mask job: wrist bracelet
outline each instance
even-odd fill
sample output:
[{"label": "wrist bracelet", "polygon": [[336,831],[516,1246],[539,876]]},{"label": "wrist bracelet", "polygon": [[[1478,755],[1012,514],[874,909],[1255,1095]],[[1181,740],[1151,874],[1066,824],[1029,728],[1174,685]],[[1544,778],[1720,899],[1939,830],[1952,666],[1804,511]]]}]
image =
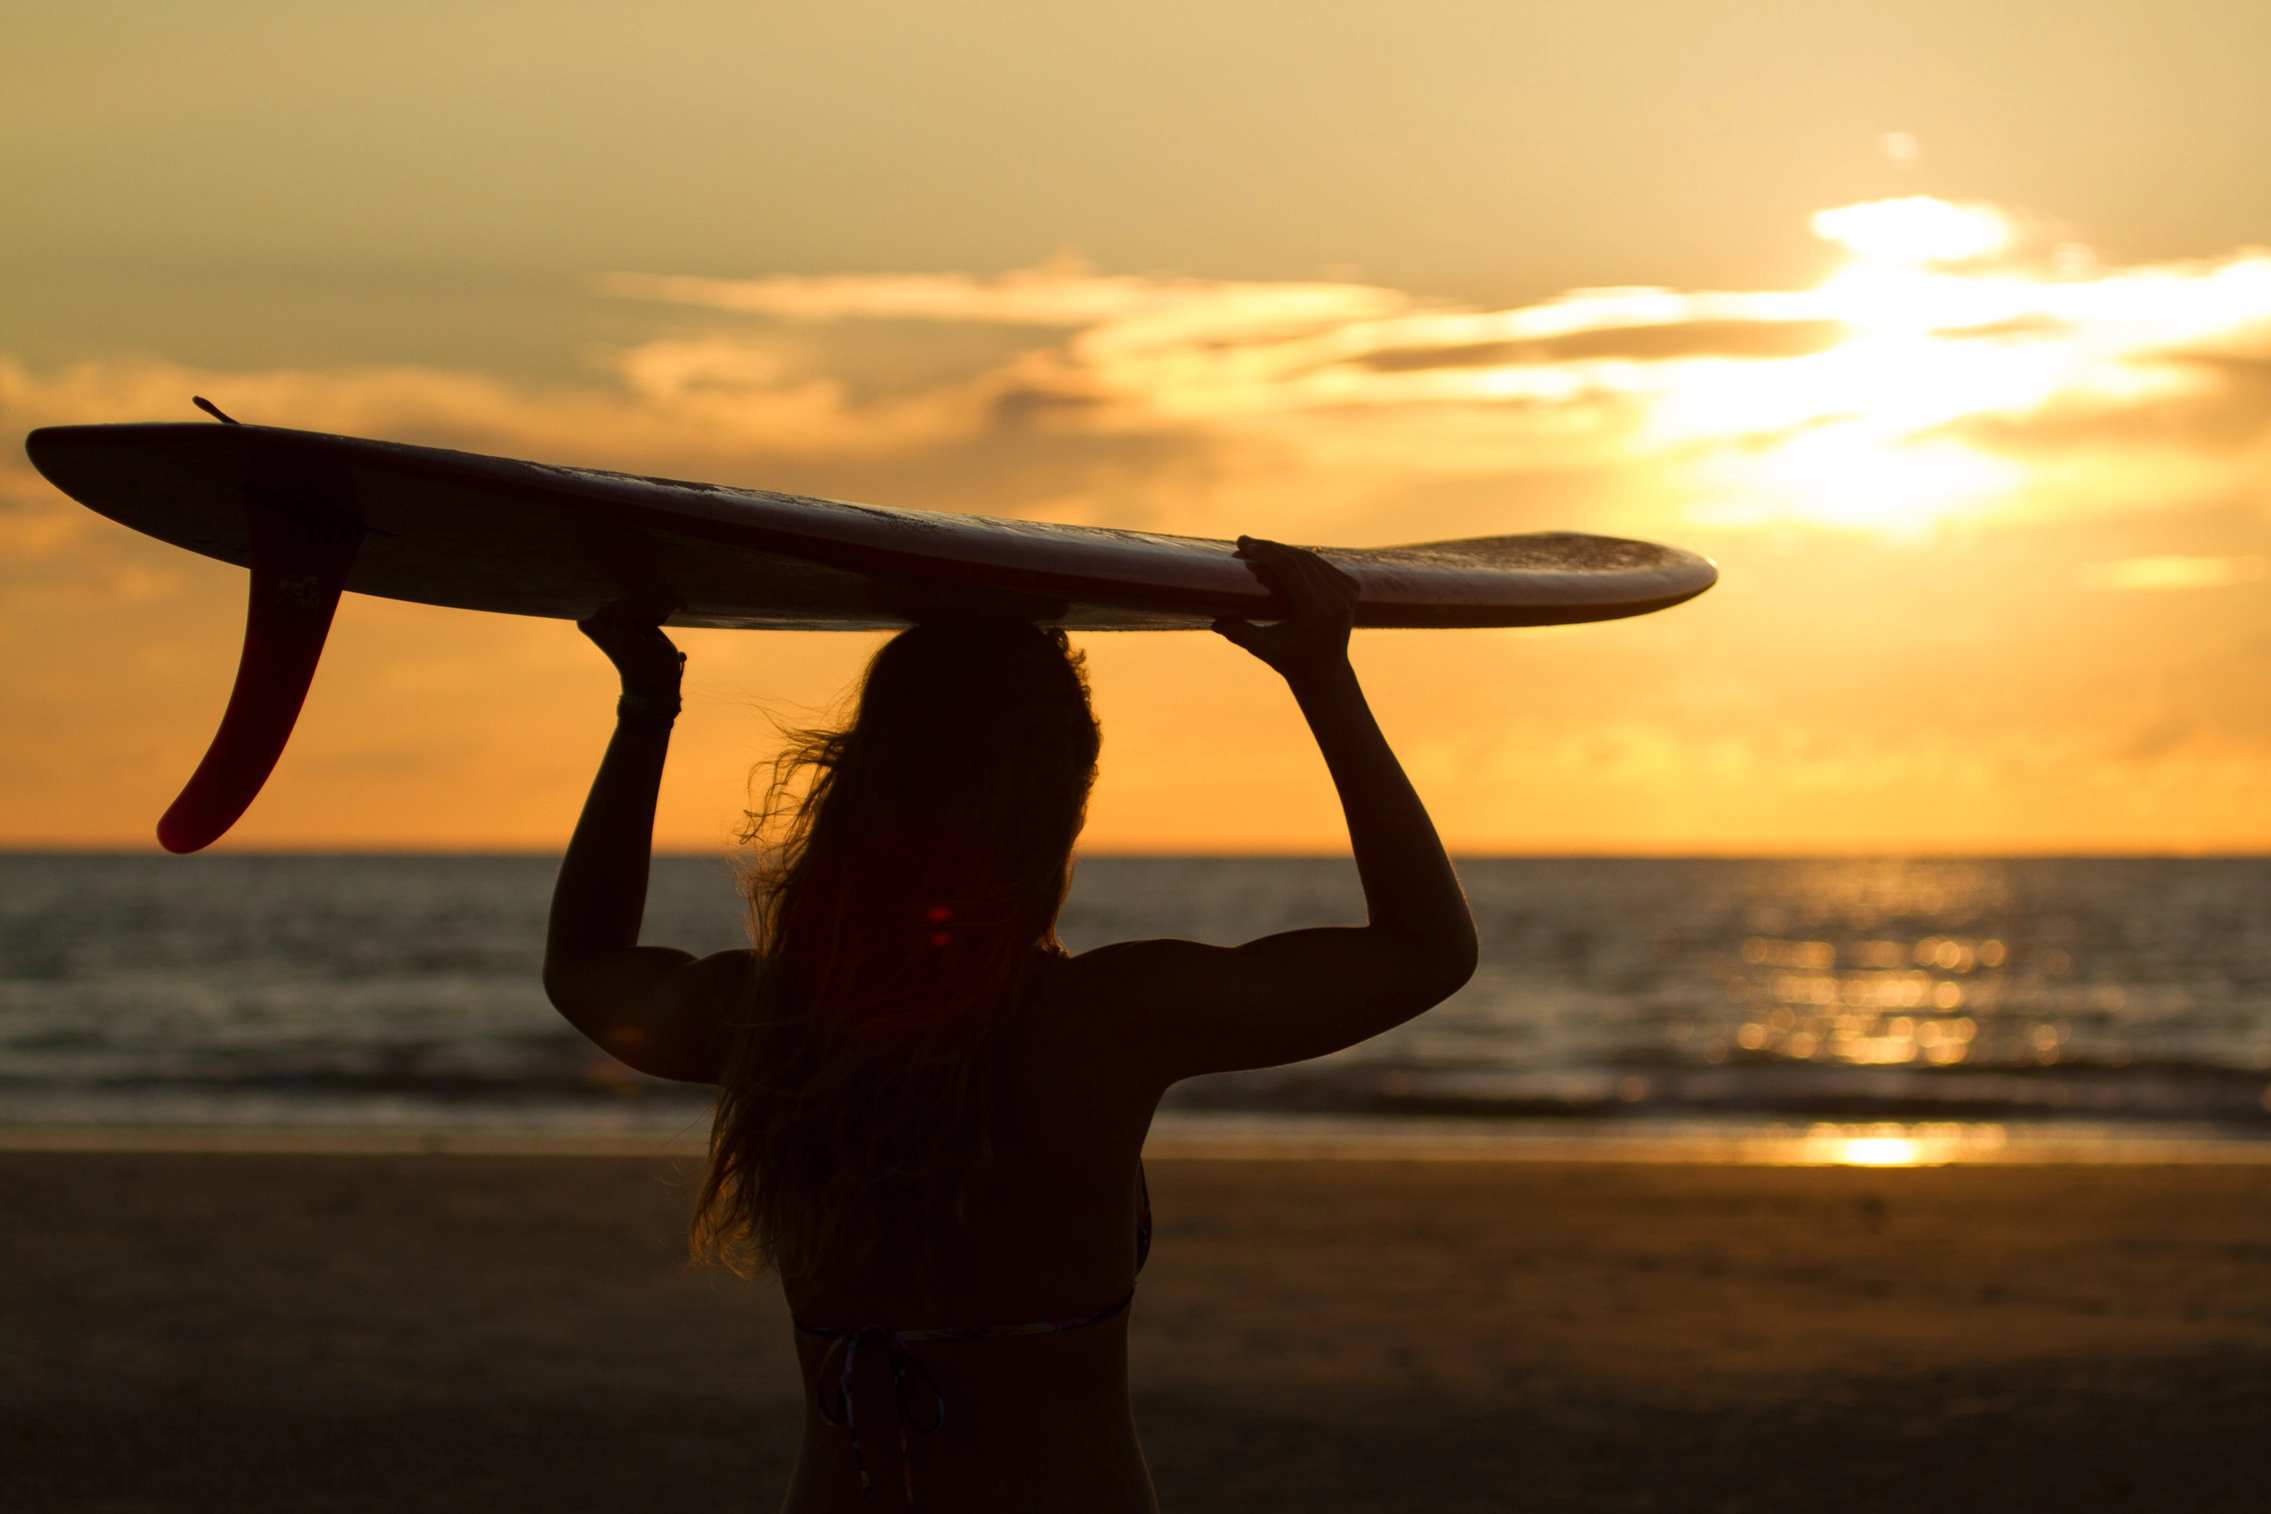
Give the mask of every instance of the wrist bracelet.
[{"label": "wrist bracelet", "polygon": [[675,693],[667,694],[639,691],[625,691],[619,698],[617,708],[618,722],[638,725],[657,726],[668,730],[681,710],[681,701]]}]

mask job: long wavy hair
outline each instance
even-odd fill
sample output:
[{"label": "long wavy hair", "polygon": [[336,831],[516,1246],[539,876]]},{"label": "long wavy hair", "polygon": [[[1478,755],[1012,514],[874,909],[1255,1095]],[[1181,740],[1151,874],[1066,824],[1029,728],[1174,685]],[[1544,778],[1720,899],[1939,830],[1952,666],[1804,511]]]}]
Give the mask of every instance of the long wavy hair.
[{"label": "long wavy hair", "polygon": [[942,1227],[959,1223],[969,1184],[987,1162],[996,1036],[1018,1011],[1027,976],[1041,956],[1062,953],[1054,932],[1100,749],[1082,661],[1061,632],[1024,623],[919,624],[893,638],[870,663],[852,721],[841,728],[791,732],[745,835],[752,848],[747,883],[758,964],[749,1013],[736,1029],[691,1233],[696,1255],[751,1272],[770,1265],[789,1281],[811,1275],[822,1263],[886,1247],[921,1264]]}]

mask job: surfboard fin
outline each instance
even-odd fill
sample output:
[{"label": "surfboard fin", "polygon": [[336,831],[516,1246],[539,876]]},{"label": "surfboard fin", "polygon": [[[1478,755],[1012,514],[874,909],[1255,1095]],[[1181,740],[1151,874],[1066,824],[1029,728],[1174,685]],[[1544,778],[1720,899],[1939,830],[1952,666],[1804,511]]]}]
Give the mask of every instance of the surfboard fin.
[{"label": "surfboard fin", "polygon": [[197,852],[223,835],[249,807],[277,763],[303,705],[362,534],[361,525],[265,492],[247,491],[250,576],[246,632],[234,685],[217,733],[194,774],[158,824],[157,839],[171,853]]}]

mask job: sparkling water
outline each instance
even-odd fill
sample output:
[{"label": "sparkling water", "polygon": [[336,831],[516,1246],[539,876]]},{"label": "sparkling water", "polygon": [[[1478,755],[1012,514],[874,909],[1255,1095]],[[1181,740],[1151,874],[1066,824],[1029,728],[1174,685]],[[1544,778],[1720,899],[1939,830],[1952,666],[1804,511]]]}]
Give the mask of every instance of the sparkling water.
[{"label": "sparkling water", "polygon": [[[2271,1131],[2271,862],[2249,859],[1830,860],[1471,859],[1460,863],[1484,944],[1476,979],[1450,1002],[1357,1048],[1289,1068],[1195,1080],[1170,1095],[1186,1111],[1552,1117],[1578,1127],[1652,1119],[2204,1122],[2235,1133]],[[548,1008],[538,978],[552,858],[464,856],[124,856],[0,855],[0,1123],[330,1125],[579,1130],[693,1129],[705,1118],[703,1093],[635,1075],[599,1053]],[[1354,868],[1342,859],[1084,858],[1062,930],[1074,950],[1129,937],[1175,935],[1226,944],[1283,929],[1362,921]],[[658,859],[644,939],[706,953],[742,943],[744,915],[725,859]]]}]

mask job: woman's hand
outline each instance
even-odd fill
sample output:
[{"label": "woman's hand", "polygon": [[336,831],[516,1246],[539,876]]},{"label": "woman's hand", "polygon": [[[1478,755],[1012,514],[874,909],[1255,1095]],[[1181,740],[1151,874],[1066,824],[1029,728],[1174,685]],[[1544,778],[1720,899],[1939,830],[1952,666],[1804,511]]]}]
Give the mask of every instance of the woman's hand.
[{"label": "woman's hand", "polygon": [[604,652],[619,672],[625,694],[677,697],[686,659],[659,627],[675,607],[632,606],[619,603],[577,623],[579,630]]},{"label": "woman's hand", "polygon": [[1347,666],[1347,648],[1359,594],[1358,582],[1311,551],[1241,535],[1236,552],[1263,585],[1286,598],[1288,617],[1267,626],[1231,616],[1216,620],[1211,628],[1293,681],[1334,672]]}]

